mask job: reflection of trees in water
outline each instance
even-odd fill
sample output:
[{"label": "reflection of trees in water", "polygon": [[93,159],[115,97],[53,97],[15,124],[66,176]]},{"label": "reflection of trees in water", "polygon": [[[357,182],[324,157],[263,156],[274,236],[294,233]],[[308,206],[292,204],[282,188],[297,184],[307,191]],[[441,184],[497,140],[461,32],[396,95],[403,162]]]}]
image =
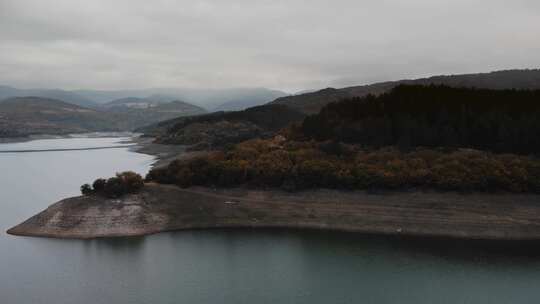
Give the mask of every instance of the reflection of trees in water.
[{"label": "reflection of trees in water", "polygon": [[529,267],[533,265],[540,265],[540,241],[507,241],[485,240],[468,240],[445,238],[415,237],[399,236],[372,235],[346,232],[307,230],[284,230],[280,229],[276,232],[264,231],[283,239],[294,239],[298,245],[305,253],[305,259],[309,259],[315,256],[327,255],[336,258],[342,258],[363,256],[367,259],[380,258],[384,260],[409,259],[429,261],[444,260],[450,263],[466,264],[499,265],[512,265],[512,267]]}]

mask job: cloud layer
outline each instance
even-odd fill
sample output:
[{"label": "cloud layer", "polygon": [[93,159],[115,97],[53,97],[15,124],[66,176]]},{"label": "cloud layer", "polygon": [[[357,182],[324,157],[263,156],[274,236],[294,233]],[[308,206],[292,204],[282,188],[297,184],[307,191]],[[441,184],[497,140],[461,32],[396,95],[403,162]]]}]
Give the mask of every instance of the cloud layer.
[{"label": "cloud layer", "polygon": [[0,8],[0,83],[20,87],[115,89],[151,87],[266,87],[291,91],[330,86],[338,87],[387,80],[442,74],[476,72],[512,68],[540,67],[540,2],[529,0],[506,1],[456,0],[286,0],[191,1],[95,0],[91,1],[59,0],[52,1],[32,0],[1,0]]}]

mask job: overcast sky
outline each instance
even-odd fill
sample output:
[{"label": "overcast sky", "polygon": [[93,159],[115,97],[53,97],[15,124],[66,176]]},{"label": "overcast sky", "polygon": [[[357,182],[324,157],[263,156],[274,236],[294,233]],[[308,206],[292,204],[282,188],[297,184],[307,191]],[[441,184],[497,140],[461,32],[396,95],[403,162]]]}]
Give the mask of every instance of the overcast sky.
[{"label": "overcast sky", "polygon": [[159,87],[265,87],[290,91],[331,86],[338,87],[388,80],[443,74],[489,71],[499,69],[540,67],[540,0],[330,0],[326,1],[314,0],[259,1],[255,0],[178,1],[158,0],[0,0],[0,84],[22,87],[113,89]]}]

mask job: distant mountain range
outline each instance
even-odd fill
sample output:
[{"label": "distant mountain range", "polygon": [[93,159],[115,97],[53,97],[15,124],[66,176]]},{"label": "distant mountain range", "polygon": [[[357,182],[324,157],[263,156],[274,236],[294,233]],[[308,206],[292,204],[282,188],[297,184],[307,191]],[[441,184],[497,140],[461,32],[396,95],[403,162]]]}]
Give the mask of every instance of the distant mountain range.
[{"label": "distant mountain range", "polygon": [[437,76],[426,78],[382,82],[368,85],[355,86],[337,89],[333,88],[328,88],[320,90],[305,90],[290,96],[285,92],[263,88],[201,89],[156,88],[152,89],[126,90],[71,90],[49,89],[19,89],[7,86],[0,86],[0,100],[11,97],[17,97],[32,96],[55,99],[85,107],[97,109],[102,104],[110,103],[112,101],[127,98],[154,98],[158,96],[165,97],[168,101],[179,100],[201,107],[209,111],[236,111],[271,102],[278,104],[285,104],[296,109],[309,114],[317,113],[323,106],[331,102],[350,97],[359,97],[369,94],[379,94],[387,91],[400,84],[443,84],[454,87],[473,87],[495,89],[540,89],[540,69],[531,69],[529,70],[509,70],[487,73]]},{"label": "distant mountain range", "polygon": [[[74,90],[72,92],[100,104],[109,102],[113,100],[130,97],[145,98],[149,96],[166,96],[171,99],[184,101],[204,108],[209,111],[213,111],[217,108],[232,110],[245,106],[249,107],[266,103],[271,101],[279,97],[286,96],[287,93],[279,91],[262,88],[242,88],[220,89],[189,89],[167,88],[157,88],[155,89],[125,90],[108,91],[86,90]],[[236,103],[245,103],[241,106],[233,105]],[[232,104],[232,108],[229,106],[222,104]]]},{"label": "distant mountain range", "polygon": [[154,95],[146,98],[139,98],[133,97],[118,99],[102,105],[101,108],[105,111],[122,115],[128,118],[134,128],[148,125],[162,121],[184,116],[189,116],[207,113],[206,109],[178,100],[171,100],[167,97],[162,95]]},{"label": "distant mountain range", "polygon": [[68,103],[76,105],[90,108],[94,108],[98,106],[98,104],[92,100],[73,92],[57,89],[20,89],[7,86],[0,86],[0,100],[15,97],[28,97],[28,96],[59,100]]},{"label": "distant mountain range", "polygon": [[266,103],[271,101],[279,97],[286,96],[284,92],[262,88],[212,89],[184,89],[166,88],[131,90],[113,90],[109,91],[99,90],[71,90],[49,89],[20,89],[7,86],[0,86],[0,100],[12,97],[22,97],[31,96],[55,99],[85,107],[92,108],[97,108],[100,104],[104,104],[116,100],[126,98],[144,98],[162,96],[168,101],[175,100],[179,100],[199,106],[209,111],[222,110],[228,111],[233,110],[238,110]]},{"label": "distant mountain range", "polygon": [[108,108],[116,106],[136,107],[140,107],[144,108],[146,104],[147,105],[156,105],[160,103],[164,103],[174,101],[175,99],[174,97],[162,95],[152,95],[147,97],[141,98],[143,97],[129,97],[117,99],[111,101],[100,105],[103,107]]},{"label": "distant mountain range", "polygon": [[[337,89],[333,88],[287,96],[282,92],[262,88],[248,89],[156,89],[111,91],[26,89],[22,90],[0,85],[0,137],[39,133],[47,133],[60,134],[78,132],[114,130],[132,130],[179,117],[203,114],[208,111],[225,112],[243,110],[265,103],[284,105],[304,115],[318,113],[321,108],[330,103],[347,98],[384,93],[401,84],[442,84],[453,87],[472,87],[492,89],[540,89],[540,69],[530,70],[510,70],[487,73],[440,76],[410,80],[392,81]],[[38,97],[8,98],[24,94]],[[246,116],[234,113],[232,116],[222,116],[227,120],[237,115]],[[269,117],[277,118],[275,108]]]},{"label": "distant mountain range", "polygon": [[176,117],[206,113],[205,109],[180,101],[166,101],[155,99],[127,98],[98,106],[94,109],[79,106],[54,99],[35,97],[15,97],[0,101],[0,137],[16,137],[40,134],[62,134],[104,131],[131,131],[136,128]]},{"label": "distant mountain range", "polygon": [[[266,103],[285,93],[263,89],[200,90],[190,90],[180,91],[165,89],[130,91],[74,91],[35,89],[18,89],[0,85],[0,120],[0,137],[15,137],[36,134],[60,134],[97,131],[130,131],[143,126],[178,117],[196,115],[207,113],[205,108],[188,103],[176,96],[180,94],[205,105],[211,109],[218,107],[224,110],[240,109]],[[108,98],[125,95],[121,98],[110,100]],[[95,125],[90,125],[91,117],[95,120]],[[225,101],[225,105],[220,104]]]},{"label": "distant mountain range", "polygon": [[401,84],[442,84],[453,87],[471,87],[491,89],[540,89],[540,69],[531,69],[529,70],[511,70],[499,71],[488,73],[470,74],[439,76],[410,80],[404,80],[384,82],[367,85],[348,87],[339,89],[331,88],[327,88],[322,90],[278,98],[270,103],[275,104],[283,104],[307,114],[315,114],[325,105],[345,98],[356,97],[361,97],[370,94],[380,94],[388,91]]}]

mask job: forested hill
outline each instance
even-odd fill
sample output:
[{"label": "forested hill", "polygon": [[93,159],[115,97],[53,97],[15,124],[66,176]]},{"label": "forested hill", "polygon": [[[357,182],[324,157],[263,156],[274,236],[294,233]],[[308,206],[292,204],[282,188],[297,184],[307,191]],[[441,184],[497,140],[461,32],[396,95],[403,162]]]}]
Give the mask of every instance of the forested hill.
[{"label": "forested hill", "polygon": [[328,103],[337,101],[345,98],[358,97],[362,97],[371,94],[380,94],[388,91],[401,84],[414,84],[421,85],[440,84],[455,87],[495,89],[540,89],[540,69],[532,69],[528,70],[509,70],[486,73],[454,75],[440,76],[410,80],[405,80],[384,82],[368,85],[348,87],[339,89],[329,88],[314,92],[283,97],[279,98],[272,102],[276,104],[283,104],[308,114],[315,114]]},{"label": "forested hill", "polygon": [[148,135],[156,136],[160,143],[192,145],[197,145],[199,149],[212,149],[254,138],[269,136],[292,123],[302,121],[305,115],[290,108],[282,105],[264,105],[250,108],[242,111],[224,112],[219,112],[189,117],[182,117],[163,122],[137,130]]},{"label": "forested hill", "polygon": [[378,96],[370,95],[365,97],[349,99],[326,105],[318,114],[307,117],[300,128],[303,137],[319,140],[331,140],[362,144],[377,147],[392,145],[407,147],[419,146],[436,147],[463,147],[497,151],[523,153],[540,152],[540,90],[499,90],[456,88],[445,86],[400,85],[389,92]]},{"label": "forested hill", "polygon": [[171,100],[166,97],[155,96],[151,96],[146,98],[126,98],[113,101],[102,106],[102,109],[108,112],[123,115],[130,123],[133,128],[136,128],[179,117],[195,115],[206,113],[206,110],[200,107],[178,100]]},{"label": "forested hill", "polygon": [[290,191],[312,188],[363,189],[436,189],[441,191],[540,192],[540,162],[537,156],[540,151],[540,90],[528,91],[455,88],[443,86],[400,85],[387,93],[349,99],[329,104],[318,114],[306,117],[303,122],[281,130],[280,135],[270,138],[248,140],[195,159],[174,161],[166,167],[153,169],[147,176],[148,180],[185,186],[243,186],[260,188],[277,187]]},{"label": "forested hill", "polygon": [[112,114],[102,112],[92,109],[85,108],[58,100],[35,97],[18,97],[4,100],[0,102],[0,137],[17,137],[38,134],[59,134],[78,133],[100,131],[117,131],[125,129],[124,120]]}]

